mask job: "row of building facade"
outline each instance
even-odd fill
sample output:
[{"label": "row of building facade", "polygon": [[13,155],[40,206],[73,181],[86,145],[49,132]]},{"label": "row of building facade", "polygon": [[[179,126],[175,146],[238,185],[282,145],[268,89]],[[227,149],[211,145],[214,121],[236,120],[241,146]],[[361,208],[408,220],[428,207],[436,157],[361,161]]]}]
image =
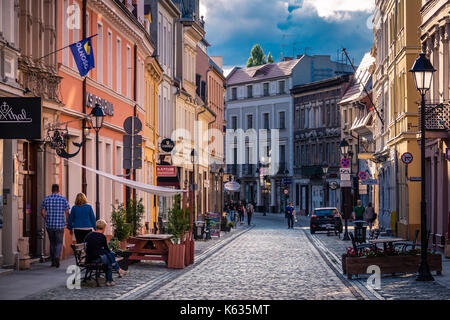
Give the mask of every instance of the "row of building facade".
[{"label": "row of building facade", "polygon": [[[48,255],[48,245],[39,206],[54,182],[59,184],[62,193],[72,205],[78,192],[85,192],[91,204],[95,203],[96,175],[80,166],[96,168],[95,132],[87,126],[86,116],[98,102],[105,113],[104,123],[99,132],[99,171],[132,179],[146,184],[178,189],[193,189],[188,187],[195,184],[200,192],[196,192],[196,211],[199,216],[216,209],[222,184],[218,182],[218,171],[223,161],[224,91],[225,80],[223,74],[221,57],[208,57],[204,20],[199,16],[199,0],[56,0],[51,1],[7,0],[1,2],[2,19],[0,23],[0,97],[40,97],[42,101],[42,140],[1,139],[1,200],[2,225],[0,229],[0,266],[14,265],[19,251],[21,259]],[[110,223],[112,206],[131,198],[142,199],[145,207],[143,232],[163,232],[173,199],[156,196],[137,191],[134,195],[121,184],[100,176],[100,217]],[[142,168],[128,171],[124,169],[124,120],[131,116],[138,117],[142,124]],[[95,66],[84,78],[80,76],[68,45],[92,35]],[[65,135],[68,154],[78,151],[77,143],[86,142],[79,153],[68,161],[58,156],[48,142],[51,129],[60,128]],[[175,145],[175,152],[166,152],[161,149],[161,141],[171,139]],[[66,232],[63,256],[70,253],[71,235]],[[193,164],[190,159],[191,150],[195,148],[199,159]],[[192,199],[194,192],[190,190],[187,199]],[[157,170],[163,166],[171,170]],[[212,128],[219,128],[219,133],[215,133]],[[113,231],[109,224],[107,234]]]},{"label": "row of building facade", "polygon": [[[342,207],[339,169],[342,156],[339,145],[344,138],[349,145],[348,157],[351,163],[351,183],[354,203],[360,198],[366,206],[370,201],[378,214],[378,224],[384,230],[389,230],[401,237],[411,239],[420,227],[420,140],[418,104],[420,99],[410,70],[419,53],[426,52],[436,70],[432,86],[427,96],[427,105],[440,107],[429,113],[426,150],[427,215],[431,241],[437,249],[444,246],[449,223],[450,203],[448,154],[449,142],[449,15],[450,1],[428,0],[381,0],[375,2],[374,23],[374,44],[355,69],[341,60],[334,62],[327,56],[299,56],[295,59],[287,58],[283,62],[245,69],[236,68],[227,76],[226,112],[227,130],[242,129],[246,134],[244,158],[239,162],[236,155],[228,168],[241,185],[241,190],[234,197],[254,202],[261,208],[269,207],[274,212],[281,212],[288,201],[292,201],[299,213],[308,214],[316,207],[331,206]],[[270,172],[264,171],[265,165],[251,159],[253,145],[248,130],[253,127],[258,135],[258,143],[265,147],[268,141],[269,148],[258,156],[272,156],[272,162],[278,162],[277,170]],[[225,148],[232,156],[239,148],[235,137],[231,136]],[[413,154],[413,161],[407,167],[400,158],[405,153]],[[265,132],[259,129],[278,130],[278,135],[265,137]],[[372,181],[368,185],[358,178],[359,174]]]}]

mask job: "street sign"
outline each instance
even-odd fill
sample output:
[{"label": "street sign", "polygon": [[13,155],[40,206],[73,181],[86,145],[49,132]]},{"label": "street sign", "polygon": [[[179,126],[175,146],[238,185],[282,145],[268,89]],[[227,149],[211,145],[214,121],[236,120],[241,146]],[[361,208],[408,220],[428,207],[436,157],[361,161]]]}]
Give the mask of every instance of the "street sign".
[{"label": "street sign", "polygon": [[292,183],[292,179],[290,178],[283,178],[282,180],[282,184],[287,185],[293,184]]},{"label": "street sign", "polygon": [[330,185],[330,189],[335,190],[337,189],[339,185],[336,181],[332,181],[329,185]]},{"label": "street sign", "polygon": [[175,145],[173,141],[170,139],[164,139],[161,143],[161,149],[165,152],[171,152],[173,149]]},{"label": "street sign", "polygon": [[408,165],[409,164],[413,161],[413,155],[411,153],[407,152],[405,153],[401,156],[401,159],[403,163]]},{"label": "street sign", "polygon": [[378,180],[376,179],[364,179],[366,180],[362,180],[361,183],[361,184],[368,185],[376,185],[378,184]]},{"label": "street sign", "polygon": [[123,126],[127,134],[132,135],[134,135],[138,133],[142,130],[142,123],[139,118],[131,116],[125,119]]},{"label": "street sign", "polygon": [[351,175],[349,174],[341,174],[340,179],[342,181],[347,181],[351,180]]},{"label": "street sign", "polygon": [[346,158],[342,158],[340,162],[341,167],[346,168],[350,166],[350,160]]},{"label": "street sign", "polygon": [[363,171],[361,171],[360,173],[359,171],[358,177],[362,180],[366,180],[368,177],[367,173]]},{"label": "street sign", "polygon": [[417,182],[422,180],[421,177],[410,177],[409,180],[413,182]]},{"label": "street sign", "polygon": [[352,181],[350,180],[341,180],[340,183],[340,187],[343,188],[348,187],[352,187]]},{"label": "street sign", "polygon": [[350,168],[340,168],[339,170],[340,174],[351,174],[351,172]]}]

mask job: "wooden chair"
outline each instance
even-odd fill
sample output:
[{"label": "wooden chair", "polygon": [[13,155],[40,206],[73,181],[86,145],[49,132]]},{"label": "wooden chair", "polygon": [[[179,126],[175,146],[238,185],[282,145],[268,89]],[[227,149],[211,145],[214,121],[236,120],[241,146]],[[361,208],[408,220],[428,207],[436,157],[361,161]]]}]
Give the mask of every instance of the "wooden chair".
[{"label": "wooden chair", "polygon": [[354,250],[354,251],[359,253],[360,252],[366,249],[369,249],[375,247],[377,246],[375,244],[365,243],[357,244],[353,233],[351,232],[349,232],[349,235],[351,239]]}]

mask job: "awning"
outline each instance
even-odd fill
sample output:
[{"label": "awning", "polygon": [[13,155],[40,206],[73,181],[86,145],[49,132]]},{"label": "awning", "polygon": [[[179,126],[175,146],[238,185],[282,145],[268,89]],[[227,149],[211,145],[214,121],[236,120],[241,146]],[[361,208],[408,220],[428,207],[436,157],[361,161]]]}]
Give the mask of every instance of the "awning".
[{"label": "awning", "polygon": [[178,177],[158,177],[157,180],[157,186],[164,187],[171,187],[180,188],[180,183]]},{"label": "awning", "polygon": [[106,178],[118,183],[120,183],[140,191],[146,192],[152,194],[163,197],[170,197],[184,192],[184,190],[166,188],[147,184],[127,179],[120,177],[101,171],[99,171],[70,160],[66,160],[70,163],[78,166]]}]

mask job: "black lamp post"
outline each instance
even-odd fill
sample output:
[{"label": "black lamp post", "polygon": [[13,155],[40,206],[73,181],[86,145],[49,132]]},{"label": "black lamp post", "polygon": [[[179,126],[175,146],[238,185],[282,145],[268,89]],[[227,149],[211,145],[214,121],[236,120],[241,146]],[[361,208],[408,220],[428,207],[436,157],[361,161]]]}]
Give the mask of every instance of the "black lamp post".
[{"label": "black lamp post", "polygon": [[[348,219],[347,206],[348,198],[347,200],[349,188],[347,187],[343,188],[341,185],[341,205],[344,216],[345,224],[345,230],[343,238],[344,242],[345,241],[351,240],[350,239],[348,232]],[[341,153],[344,157],[347,156],[349,150],[349,146],[348,142],[344,139],[340,142],[340,147]]]},{"label": "black lamp post", "polygon": [[417,281],[430,281],[434,280],[430,271],[427,260],[427,255],[428,245],[426,219],[426,204],[425,157],[425,135],[426,131],[425,122],[425,95],[430,88],[435,70],[431,63],[426,57],[425,53],[420,53],[420,54],[410,71],[413,73],[416,87],[421,96],[420,120],[421,140],[421,221],[421,262],[418,272]]},{"label": "black lamp post", "polygon": [[220,188],[220,198],[219,202],[220,208],[219,206],[220,212],[222,215],[223,207],[223,201],[222,203],[223,195],[223,183],[224,169],[222,168],[220,168],[218,174],[219,174]]},{"label": "black lamp post", "polygon": [[[91,114],[91,119],[92,127],[96,133],[96,170],[99,171],[99,132],[103,125],[105,115],[102,109],[98,103],[92,110],[90,116]],[[100,213],[99,192],[99,176],[100,175],[96,174],[96,220],[100,220]]]},{"label": "black lamp post", "polygon": [[192,201],[193,209],[193,215],[190,219],[190,224],[192,229],[193,222],[193,218],[196,217],[196,211],[197,211],[195,206],[196,190],[196,184],[195,167],[195,163],[197,154],[195,150],[196,149],[192,149],[190,156],[191,156],[191,160],[193,167],[193,187],[192,185],[193,191],[193,197]]},{"label": "black lamp post", "polygon": [[326,207],[328,202],[328,198],[327,179],[328,168],[328,164],[324,163],[322,167],[323,172],[324,176],[324,206]]}]

